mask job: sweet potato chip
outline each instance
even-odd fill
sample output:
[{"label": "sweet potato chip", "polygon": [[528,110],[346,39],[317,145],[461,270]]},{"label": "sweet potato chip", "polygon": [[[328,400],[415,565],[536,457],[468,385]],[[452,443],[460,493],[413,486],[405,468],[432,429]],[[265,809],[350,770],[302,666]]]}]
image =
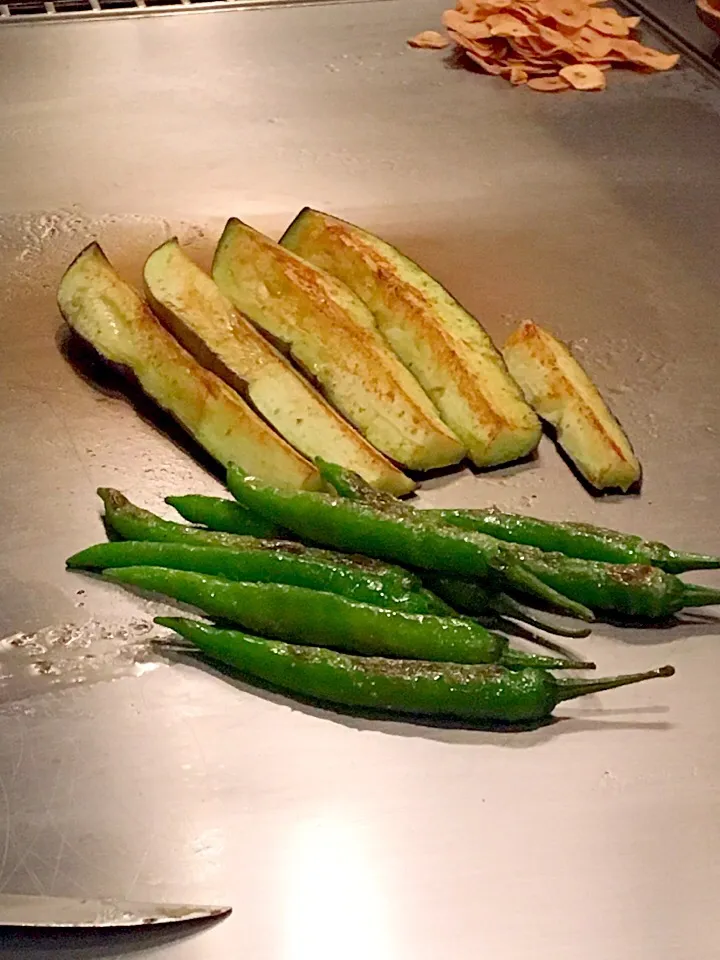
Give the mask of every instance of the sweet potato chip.
[{"label": "sweet potato chip", "polygon": [[569,52],[573,50],[573,45],[574,41],[570,39],[558,30],[543,24],[538,24],[538,38],[536,38],[536,44],[538,40],[545,46],[546,54],[551,55],[560,51]]},{"label": "sweet potato chip", "polygon": [[506,47],[503,41],[497,40],[473,40],[460,34],[453,30],[449,29],[448,32],[452,40],[464,49],[482,58],[502,58],[506,52]]},{"label": "sweet potato chip", "polygon": [[663,71],[673,68],[679,60],[679,54],[667,54],[644,46],[637,41],[618,39],[613,42],[613,49],[619,52],[628,60],[637,65],[643,66],[652,70]]},{"label": "sweet potato chip", "polygon": [[593,60],[600,60],[605,58],[611,51],[612,47],[612,43],[609,37],[600,34],[590,27],[583,27],[574,39],[572,43],[574,50],[585,58]]},{"label": "sweet potato chip", "polygon": [[467,51],[467,56],[475,63],[489,74],[498,75],[509,74],[511,68],[502,65],[493,59],[479,56],[473,52]]},{"label": "sweet potato chip", "polygon": [[606,85],[606,79],[604,73],[597,67],[591,64],[586,63],[567,66],[562,68],[559,72],[559,76],[565,80],[576,90],[589,91],[603,90]]},{"label": "sweet potato chip", "polygon": [[570,89],[570,85],[560,75],[553,75],[555,76],[541,77],[531,79],[527,82],[527,86],[535,91],[544,92],[559,92]]},{"label": "sweet potato chip", "polygon": [[458,0],[456,10],[467,15],[469,19],[480,21],[480,20],[489,15],[496,13],[513,6],[513,0]]},{"label": "sweet potato chip", "polygon": [[489,25],[492,36],[508,38],[526,37],[532,35],[532,31],[527,24],[512,15],[505,13],[499,13],[488,16],[485,21]]},{"label": "sweet potato chip", "polygon": [[490,38],[491,34],[490,29],[486,21],[474,22],[455,10],[445,10],[442,16],[442,22],[445,27],[453,30],[469,39],[477,40]]},{"label": "sweet potato chip", "polygon": [[511,66],[509,79],[511,84],[516,85],[527,84],[529,77],[527,70],[519,66]]},{"label": "sweet potato chip", "polygon": [[584,0],[538,0],[537,8],[542,16],[554,20],[557,24],[566,28],[579,29],[588,23],[590,19],[591,12]]},{"label": "sweet potato chip", "polygon": [[[552,92],[568,89],[585,90],[603,90],[606,83],[605,73],[615,64],[626,64],[644,70],[669,70],[677,64],[680,55],[664,53],[644,46],[632,37],[640,22],[640,17],[621,15],[614,7],[601,5],[607,0],[457,0],[456,7],[445,11],[441,17],[450,39],[487,73],[504,76],[515,85],[527,84],[533,90]],[[440,49],[449,41],[434,31],[425,31],[407,42],[412,46]]]},{"label": "sweet potato chip", "polygon": [[630,28],[623,17],[613,8],[595,8],[590,11],[590,20],[589,24],[593,29],[602,34],[613,37],[628,37]]},{"label": "sweet potato chip", "polygon": [[408,45],[415,48],[424,49],[442,49],[448,46],[450,42],[448,39],[436,31],[426,30],[407,40]]}]

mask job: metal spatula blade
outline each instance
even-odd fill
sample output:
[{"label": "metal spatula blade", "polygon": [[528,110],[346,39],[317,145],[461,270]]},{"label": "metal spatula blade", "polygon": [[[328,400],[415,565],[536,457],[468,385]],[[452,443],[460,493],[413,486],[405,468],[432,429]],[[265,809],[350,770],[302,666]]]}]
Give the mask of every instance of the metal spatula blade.
[{"label": "metal spatula blade", "polygon": [[134,902],[111,899],[70,898],[0,894],[0,926],[48,928],[105,928],[140,927],[194,921],[221,917],[231,913],[231,908],[227,906]]}]

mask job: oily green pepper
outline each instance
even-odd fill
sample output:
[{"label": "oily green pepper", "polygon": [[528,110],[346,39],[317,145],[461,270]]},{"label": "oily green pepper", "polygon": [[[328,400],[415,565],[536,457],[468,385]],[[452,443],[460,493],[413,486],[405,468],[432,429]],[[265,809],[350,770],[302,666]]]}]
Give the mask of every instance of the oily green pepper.
[{"label": "oily green pepper", "polygon": [[582,604],[568,599],[527,570],[515,553],[516,547],[483,535],[459,530],[448,525],[426,524],[416,515],[397,517],[362,502],[333,497],[322,493],[277,489],[245,474],[236,465],[230,465],[227,476],[228,487],[235,498],[246,508],[288,528],[298,537],[338,549],[362,551],[366,555],[419,568],[473,578],[489,578],[497,585],[507,584],[534,596],[567,612],[588,620],[593,620],[593,613]]},{"label": "oily green pepper", "polygon": [[[294,541],[265,540],[224,532],[213,531],[165,520],[150,512],[133,504],[119,491],[109,488],[99,488],[98,493],[105,505],[105,522],[115,534],[127,540],[179,543],[198,546],[221,547],[241,551],[252,550],[281,551],[305,558],[350,566],[369,577],[381,577],[387,589],[391,587],[399,594],[422,589],[422,584],[418,576],[400,567],[360,555],[348,555],[318,548],[307,547]],[[446,605],[439,608],[437,612],[444,613],[447,609]]]},{"label": "oily green pepper", "polygon": [[311,646],[300,646],[252,637],[237,631],[220,629],[201,622],[182,618],[158,617],[155,622],[177,632],[210,658],[294,694],[335,704],[340,707],[365,708],[408,715],[455,718],[475,723],[520,724],[547,719],[559,702],[650,679],[671,676],[675,671],[669,666],[644,673],[592,680],[558,679],[543,670],[533,668],[512,672],[500,666],[480,666],[353,656]]},{"label": "oily green pepper", "polygon": [[[559,552],[550,553],[537,548],[514,543],[509,545],[526,570],[555,590],[594,610],[647,619],[660,619],[669,617],[686,607],[707,605],[720,602],[720,590],[684,582],[672,574],[651,566],[635,564],[620,564],[574,558]],[[318,467],[324,478],[347,497],[364,498],[397,520],[419,514],[430,524],[436,523],[440,530],[448,529],[442,511],[416,511],[390,495],[369,490],[362,479],[336,465],[319,460]]]},{"label": "oily green pepper", "polygon": [[[422,511],[424,517],[492,536],[501,540],[535,547],[547,552],[558,552],[574,558],[614,563],[653,566],[671,573],[680,573],[698,569],[720,569],[720,557],[673,550],[663,543],[647,541],[640,537],[585,523],[554,522],[490,509],[427,509]],[[387,493],[378,491],[354,472],[318,458],[316,464],[323,478],[335,488],[340,496],[363,500],[379,508],[394,511],[399,515],[413,508]]]},{"label": "oily green pepper", "polygon": [[228,533],[212,531],[167,520],[133,504],[119,491],[112,488],[100,487],[97,491],[105,508],[104,519],[106,524],[114,534],[124,539],[133,541],[146,540],[160,542],[180,542],[199,545],[236,547],[242,548],[255,538]]},{"label": "oily green pepper", "polygon": [[[199,573],[148,566],[107,569],[103,574],[112,581],[167,595],[178,601],[192,605],[214,618],[234,623],[265,636],[306,644],[330,647],[361,654],[418,658],[463,663],[503,662],[516,667],[531,665],[547,666],[547,658],[509,649],[507,640],[469,619],[412,614],[356,602],[337,595],[284,584],[235,582]],[[554,667],[575,666],[568,660],[550,658]]]},{"label": "oily green pepper", "polygon": [[[376,594],[373,585],[382,582],[382,595],[403,598],[410,592],[422,595],[412,603],[419,607],[415,612],[428,612],[440,615],[453,615],[456,611],[450,608],[449,604],[423,588],[420,578],[400,567],[361,555],[349,555],[302,545],[294,541],[266,540],[224,532],[213,531],[165,520],[150,512],[133,504],[119,491],[108,488],[100,488],[99,493],[104,502],[106,523],[114,533],[134,541],[162,542],[202,547],[216,547],[243,552],[260,550],[283,553],[335,567],[339,564],[351,568],[354,573],[371,581],[368,590]],[[484,618],[487,625],[512,632],[512,625],[497,617],[497,604],[482,608],[480,590],[471,608],[464,612]],[[581,630],[558,629],[537,620],[537,627],[560,635],[582,637],[589,631]],[[77,555],[72,558],[73,566],[92,565],[98,568],[104,564],[92,560],[93,555],[84,555],[81,565]],[[335,583],[350,585],[350,577],[335,578]],[[356,599],[362,599],[363,590],[359,587]],[[536,622],[528,615],[524,619],[532,625]],[[176,566],[158,560],[158,565]],[[288,582],[278,577],[272,577],[276,582]],[[138,559],[136,563],[144,565],[147,561]],[[372,602],[368,591],[367,602]],[[128,555],[118,552],[117,557]],[[102,554],[94,555],[96,561]],[[108,561],[104,566],[114,566]]]},{"label": "oily green pepper", "polygon": [[615,564],[571,558],[559,553],[548,553],[532,547],[516,546],[527,568],[542,581],[596,611],[604,611],[626,617],[645,619],[666,619],[685,608],[720,603],[720,590],[683,581],[678,577],[654,567],[635,564]]},{"label": "oily green pepper", "polygon": [[341,497],[366,503],[386,512],[395,512],[401,516],[415,510],[411,505],[385,492],[377,490],[356,472],[325,460],[318,456],[314,461],[321,476]]},{"label": "oily green pepper", "polygon": [[491,535],[499,539],[536,547],[546,551],[563,553],[576,558],[622,564],[637,564],[656,567],[671,573],[680,573],[693,570],[720,568],[720,557],[673,550],[663,543],[645,540],[641,537],[589,524],[568,522],[552,522],[522,515],[501,512],[494,509],[428,511],[443,521],[467,530],[473,530]]},{"label": "oily green pepper", "polygon": [[[423,579],[430,589],[461,613],[478,617],[498,628],[508,628],[505,617],[521,620],[528,626],[567,637],[582,638],[590,634],[589,628],[574,628],[550,623],[529,612],[525,607],[508,594],[481,586],[477,582],[438,574],[427,574]],[[389,494],[377,490],[355,472],[317,457],[315,462],[321,475],[342,497],[363,502],[385,512],[389,512],[399,517],[415,514],[413,508]]]},{"label": "oily green pepper", "polygon": [[460,578],[446,576],[439,574],[428,574],[423,577],[423,581],[433,594],[438,596],[456,611],[468,616],[476,617],[495,626],[499,629],[507,629],[512,627],[505,622],[509,619],[519,621],[526,626],[552,633],[558,636],[577,639],[589,636],[591,631],[586,627],[573,627],[555,623],[550,623],[537,616],[509,595],[490,591],[476,582]]},{"label": "oily green pepper", "polygon": [[238,534],[252,535],[259,538],[274,539],[291,539],[289,532],[268,521],[262,517],[251,513],[233,500],[222,498],[191,494],[187,495],[166,497],[165,502],[170,505],[185,519],[193,523],[200,524],[212,530]]},{"label": "oily green pepper", "polygon": [[431,613],[439,615],[455,615],[452,609],[429,591],[422,588],[406,590],[396,576],[387,577],[369,572],[360,564],[350,564],[312,556],[312,550],[303,554],[274,545],[268,548],[265,541],[257,541],[244,549],[192,545],[180,543],[143,541],[122,541],[94,545],[71,556],[66,562],[69,568],[99,569],[133,566],[155,566],[208,574],[245,582],[266,582],[287,584],[333,593],[366,603],[405,610],[410,613]]}]

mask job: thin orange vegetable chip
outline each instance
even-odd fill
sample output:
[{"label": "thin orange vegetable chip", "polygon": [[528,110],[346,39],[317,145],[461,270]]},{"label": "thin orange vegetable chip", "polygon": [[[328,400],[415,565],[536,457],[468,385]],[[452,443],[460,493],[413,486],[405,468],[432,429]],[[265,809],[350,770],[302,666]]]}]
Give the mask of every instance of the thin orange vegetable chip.
[{"label": "thin orange vegetable chip", "polygon": [[612,43],[610,38],[599,34],[590,27],[583,27],[573,39],[572,44],[576,53],[578,53],[585,58],[593,60],[600,60],[609,55],[612,49]]},{"label": "thin orange vegetable chip", "polygon": [[558,75],[546,77],[540,77],[529,80],[527,86],[532,89],[541,92],[559,92],[570,89],[568,82]]},{"label": "thin orange vegetable chip", "polygon": [[579,29],[589,22],[591,12],[584,0],[538,0],[537,7],[542,16],[554,20],[557,24],[567,28]]},{"label": "thin orange vegetable chip", "polygon": [[511,66],[509,79],[511,84],[516,85],[524,84],[528,82],[529,76],[527,70],[519,66]]},{"label": "thin orange vegetable chip", "polygon": [[450,42],[447,38],[435,31],[426,30],[407,40],[408,45],[415,48],[434,49],[442,49],[448,46]]},{"label": "thin orange vegetable chip", "polygon": [[628,37],[630,28],[625,19],[617,11],[612,8],[595,8],[590,11],[590,20],[589,25],[599,33],[614,37]]},{"label": "thin orange vegetable chip", "polygon": [[573,87],[577,90],[588,91],[596,91],[605,89],[606,83],[605,75],[598,67],[591,64],[577,64],[562,68],[559,72],[559,76],[565,80]]},{"label": "thin orange vegetable chip", "polygon": [[488,73],[495,75],[509,74],[511,68],[497,62],[490,58],[480,56],[472,52],[468,52],[467,56],[474,62]]},{"label": "thin orange vegetable chip", "polygon": [[475,22],[470,20],[465,16],[455,10],[445,10],[442,16],[442,22],[445,27],[453,30],[469,39],[479,40],[488,38],[492,35],[490,28],[486,21]]},{"label": "thin orange vegetable chip", "polygon": [[645,46],[634,39],[641,18],[635,16],[625,17],[603,0],[457,0],[456,7],[445,11],[441,17],[449,39],[434,31],[426,31],[407,41],[412,46],[440,50],[451,41],[474,63],[487,73],[506,77],[513,85],[523,85],[540,92],[557,92],[565,90],[600,91],[606,87],[606,73],[616,64],[625,64],[647,71],[669,70],[677,64],[680,55],[661,52]]},{"label": "thin orange vegetable chip", "polygon": [[527,24],[512,15],[504,13],[499,13],[487,17],[485,22],[489,25],[492,36],[517,38],[531,36],[533,31]]},{"label": "thin orange vegetable chip", "polygon": [[668,70],[674,67],[679,59],[679,54],[668,54],[646,47],[634,40],[615,40],[613,44],[613,49],[624,56],[630,62],[658,71]]}]

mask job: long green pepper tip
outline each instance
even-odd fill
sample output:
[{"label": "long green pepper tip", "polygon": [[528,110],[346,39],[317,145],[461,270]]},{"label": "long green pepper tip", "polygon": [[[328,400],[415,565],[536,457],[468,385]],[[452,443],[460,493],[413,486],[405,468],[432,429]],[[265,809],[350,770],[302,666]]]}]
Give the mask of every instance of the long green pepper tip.
[{"label": "long green pepper tip", "polygon": [[504,572],[509,582],[518,589],[526,592],[544,601],[558,610],[577,617],[587,622],[595,622],[595,616],[591,609],[584,605],[565,596],[565,595],[544,583],[541,579],[520,564],[511,561],[506,567]]},{"label": "long green pepper tip", "polygon": [[660,668],[644,672],[597,679],[556,679],[556,698],[558,702],[596,693],[622,686],[629,685],[652,679],[670,677],[675,674],[675,668],[669,664]]},{"label": "long green pepper tip", "polygon": [[500,659],[501,665],[514,670],[533,667],[548,670],[596,670],[596,663],[589,661],[582,661],[564,657],[555,657],[530,653],[512,648],[507,648]]},{"label": "long green pepper tip", "polygon": [[696,570],[711,569],[720,569],[720,556],[707,555],[670,550],[668,556],[663,564],[664,569],[673,573],[682,573]]},{"label": "long green pepper tip", "polygon": [[509,595],[500,593],[496,597],[495,609],[501,615],[521,622],[522,625],[526,625],[562,637],[573,639],[586,639],[592,632],[590,627],[575,627],[548,622],[539,617]]}]

